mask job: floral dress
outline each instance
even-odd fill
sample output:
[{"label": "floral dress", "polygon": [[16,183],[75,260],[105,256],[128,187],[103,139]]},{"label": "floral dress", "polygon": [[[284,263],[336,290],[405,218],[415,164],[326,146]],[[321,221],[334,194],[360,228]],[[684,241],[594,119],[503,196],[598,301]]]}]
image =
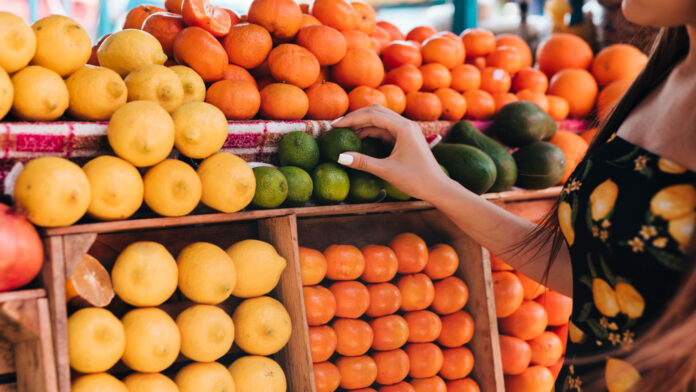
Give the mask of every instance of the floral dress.
[{"label": "floral dress", "polygon": [[569,247],[574,277],[573,314],[571,319],[565,365],[557,381],[556,391],[587,391],[598,380],[611,391],[622,390],[640,378],[639,372],[621,359],[631,348],[634,342],[659,318],[690,268],[685,254],[696,224],[696,174],[677,164],[634,145],[614,135],[580,164],[563,189],[558,212],[560,227]]}]

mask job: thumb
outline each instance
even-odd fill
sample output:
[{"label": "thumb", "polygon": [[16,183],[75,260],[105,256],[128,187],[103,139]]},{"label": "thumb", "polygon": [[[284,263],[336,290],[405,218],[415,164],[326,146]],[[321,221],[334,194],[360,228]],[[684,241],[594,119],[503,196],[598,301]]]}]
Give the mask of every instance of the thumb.
[{"label": "thumb", "polygon": [[375,158],[356,152],[347,152],[339,154],[338,163],[340,164],[355,169],[368,172],[379,176],[379,174],[384,170],[384,160]]}]

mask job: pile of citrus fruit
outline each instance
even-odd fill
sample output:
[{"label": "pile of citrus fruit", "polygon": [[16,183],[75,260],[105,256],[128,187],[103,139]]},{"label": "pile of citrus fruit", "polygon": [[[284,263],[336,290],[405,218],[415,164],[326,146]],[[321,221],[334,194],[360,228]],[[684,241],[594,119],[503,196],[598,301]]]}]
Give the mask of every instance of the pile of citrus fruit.
[{"label": "pile of citrus fruit", "polygon": [[[256,240],[244,240],[230,246],[226,251],[211,243],[198,242],[185,246],[175,259],[163,245],[148,241],[132,242],[118,256],[109,275],[97,272],[105,269],[93,258],[87,257],[76,273],[90,275],[84,278],[74,277],[68,281],[68,294],[78,292],[94,303],[95,296],[107,298],[99,307],[85,307],[73,313],[68,320],[69,359],[72,368],[83,375],[73,380],[72,391],[177,391],[186,392],[252,390],[258,385],[266,385],[266,392],[286,391],[286,381],[283,369],[269,356],[281,350],[289,340],[292,328],[290,317],[282,303],[267,295],[275,288],[287,263],[270,244]],[[119,319],[107,308],[114,293],[131,308]],[[120,361],[134,372],[121,381],[106,372]],[[226,367],[218,361],[229,353],[234,343],[245,353]],[[160,307],[176,293],[177,288],[186,301],[164,309],[179,309],[168,313]],[[240,299],[231,316],[219,306],[232,296]],[[190,362],[178,370],[166,370],[181,357]],[[175,375],[174,381],[160,372]]]},{"label": "pile of citrus fruit", "polygon": [[470,376],[474,363],[472,352],[465,346],[472,338],[474,330],[472,317],[464,310],[469,294],[467,285],[455,275],[459,262],[457,252],[447,244],[438,244],[429,249],[421,238],[412,233],[403,233],[393,238],[389,245],[368,245],[360,249],[351,245],[332,245],[322,251],[300,247],[300,259],[304,299],[317,392],[330,392],[337,389],[391,392],[401,391],[434,392],[457,391],[478,391],[478,385]]}]

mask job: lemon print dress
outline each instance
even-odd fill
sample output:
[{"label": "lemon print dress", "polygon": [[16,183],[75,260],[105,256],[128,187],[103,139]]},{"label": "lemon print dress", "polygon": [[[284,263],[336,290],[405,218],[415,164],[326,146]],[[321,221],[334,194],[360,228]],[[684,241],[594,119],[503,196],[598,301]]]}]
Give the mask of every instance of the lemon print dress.
[{"label": "lemon print dress", "polygon": [[631,349],[635,341],[652,326],[675,294],[689,268],[686,253],[696,225],[696,174],[677,164],[634,145],[614,135],[580,164],[563,188],[558,213],[559,223],[570,250],[574,278],[573,315],[571,319],[565,366],[557,380],[556,391],[580,391],[597,390],[597,382],[611,392],[627,390],[629,386],[640,379],[640,373],[622,359]]}]

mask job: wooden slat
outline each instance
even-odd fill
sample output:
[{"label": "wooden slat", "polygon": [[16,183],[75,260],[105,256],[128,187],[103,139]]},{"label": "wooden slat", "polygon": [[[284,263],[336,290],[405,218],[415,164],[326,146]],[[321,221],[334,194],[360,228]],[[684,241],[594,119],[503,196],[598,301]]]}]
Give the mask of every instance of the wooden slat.
[{"label": "wooden slat", "polygon": [[23,290],[0,293],[0,303],[19,300],[32,299],[46,297],[46,289],[30,289],[28,290]]},{"label": "wooden slat", "polygon": [[8,384],[0,384],[0,392],[17,392],[17,384],[15,383],[12,383]]},{"label": "wooden slat", "polygon": [[10,342],[6,339],[0,336],[0,375],[12,374],[15,373],[14,351]]},{"label": "wooden slat", "polygon": [[97,238],[97,234],[93,232],[81,234],[65,235],[63,238],[63,242],[65,262],[65,277],[71,277],[73,273]]}]

